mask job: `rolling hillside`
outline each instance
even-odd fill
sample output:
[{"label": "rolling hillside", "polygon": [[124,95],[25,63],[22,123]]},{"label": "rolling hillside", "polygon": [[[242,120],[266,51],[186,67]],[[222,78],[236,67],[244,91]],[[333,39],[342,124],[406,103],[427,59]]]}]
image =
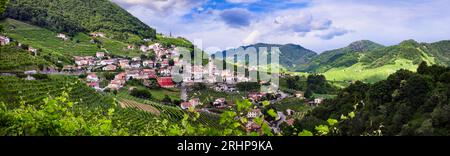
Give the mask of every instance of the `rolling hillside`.
[{"label": "rolling hillside", "polygon": [[424,61],[430,64],[435,64],[447,66],[449,65],[449,55],[450,51],[448,41],[443,41],[435,43],[419,43],[413,40],[406,40],[397,45],[382,48],[378,48],[362,53],[355,54],[354,63],[347,66],[334,66],[325,71],[320,71],[329,79],[341,81],[361,80],[367,82],[376,82],[387,78],[388,75],[392,74],[401,69],[406,69],[411,71],[415,71],[420,63]]},{"label": "rolling hillside", "polygon": [[[282,45],[264,44],[262,43],[241,47],[245,49],[252,47],[258,48],[263,47],[279,47],[281,52],[280,60],[281,68],[289,70],[289,73],[295,73],[303,75],[306,73],[317,73],[325,75],[328,80],[337,81],[350,81],[359,80],[372,83],[385,79],[390,75],[401,69],[406,69],[414,72],[423,60],[429,64],[434,64],[450,66],[450,41],[442,41],[434,43],[419,43],[413,40],[407,40],[402,42],[397,45],[390,46],[386,46],[367,40],[363,40],[354,42],[347,46],[339,49],[331,50],[318,54],[301,46],[292,44]],[[238,52],[231,50],[231,56]],[[223,52],[219,52],[215,55],[222,56]]]},{"label": "rolling hillside", "polygon": [[316,72],[323,72],[328,70],[332,68],[341,67],[348,67],[353,65],[359,62],[359,56],[364,53],[373,50],[385,47],[377,43],[367,40],[363,40],[361,41],[357,41],[352,43],[346,47],[328,51],[326,51],[315,57],[306,65],[302,67],[297,68],[297,71]]},{"label": "rolling hillside", "polygon": [[117,5],[108,0],[34,0],[11,0],[3,16],[15,19],[52,30],[52,31],[69,33],[71,35],[75,35],[80,32],[104,32],[110,37],[124,41],[136,41],[135,36],[144,39],[144,38],[155,39],[156,33],[154,29],[148,26]]},{"label": "rolling hillside", "polygon": [[107,38],[98,38],[99,43],[91,43],[91,37],[83,33],[78,33],[66,41],[63,40],[56,37],[57,33],[44,28],[32,25],[12,19],[3,19],[0,23],[4,28],[5,30],[4,34],[14,40],[40,50],[38,55],[55,64],[60,61],[64,63],[70,63],[73,56],[93,56],[98,51],[106,51],[113,55],[122,56],[140,56],[140,51],[136,50],[125,50],[127,43],[118,40]]}]

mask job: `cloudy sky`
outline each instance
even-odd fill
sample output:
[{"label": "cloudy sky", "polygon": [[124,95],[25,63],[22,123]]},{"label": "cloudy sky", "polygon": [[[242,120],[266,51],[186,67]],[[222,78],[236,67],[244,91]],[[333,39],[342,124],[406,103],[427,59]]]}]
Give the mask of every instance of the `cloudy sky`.
[{"label": "cloudy sky", "polygon": [[414,39],[421,42],[431,42],[450,39],[450,3],[446,0],[306,0],[112,0],[149,25],[156,28],[158,32],[165,34],[171,33],[175,36],[182,36],[202,46],[204,50],[211,52],[260,42],[281,44],[292,43],[301,45],[309,49],[319,52],[345,46],[354,41],[368,39],[386,45],[392,45],[408,39]]}]

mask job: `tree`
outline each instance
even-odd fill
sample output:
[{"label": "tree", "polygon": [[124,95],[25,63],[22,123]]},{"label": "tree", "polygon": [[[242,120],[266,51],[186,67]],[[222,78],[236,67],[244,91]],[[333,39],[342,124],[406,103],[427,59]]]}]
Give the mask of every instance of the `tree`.
[{"label": "tree", "polygon": [[152,97],[152,95],[150,91],[146,89],[133,89],[130,94],[135,97],[141,98],[144,99],[151,99]]},{"label": "tree", "polygon": [[9,2],[9,0],[0,0],[0,13],[3,13],[6,9],[6,7]]},{"label": "tree", "polygon": [[296,77],[289,77],[286,79],[287,87],[290,89],[298,90],[300,88],[298,84],[299,78],[300,80],[299,76],[294,76]]},{"label": "tree", "polygon": [[[6,9],[7,3],[8,5],[9,0],[0,0],[0,14],[4,14],[3,13]],[[3,32],[4,30],[3,25],[0,25],[0,32]]]},{"label": "tree", "polygon": [[114,74],[109,72],[105,72],[104,74],[103,72],[103,76],[106,77],[104,78],[110,81],[114,79],[115,77],[115,75]]},{"label": "tree", "polygon": [[175,64],[174,60],[172,59],[170,59],[169,62],[169,66],[174,66]]},{"label": "tree", "polygon": [[163,104],[164,103],[168,105],[173,103],[172,102],[171,98],[167,95],[166,94],[162,100]]},{"label": "tree", "polygon": [[261,85],[257,82],[240,82],[236,84],[236,88],[240,91],[243,92],[247,92],[258,91],[260,89]]},{"label": "tree", "polygon": [[426,74],[426,73],[428,66],[427,62],[424,61],[420,63],[417,70],[417,73],[422,74]]}]

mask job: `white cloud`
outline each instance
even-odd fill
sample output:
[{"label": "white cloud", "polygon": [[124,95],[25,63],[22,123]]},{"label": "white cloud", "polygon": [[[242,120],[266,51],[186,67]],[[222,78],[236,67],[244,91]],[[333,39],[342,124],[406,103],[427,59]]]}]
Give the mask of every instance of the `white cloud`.
[{"label": "white cloud", "polygon": [[248,45],[256,43],[260,38],[261,37],[261,33],[257,30],[256,30],[252,32],[247,36],[248,37],[244,39],[243,42],[246,45]]},{"label": "white cloud", "polygon": [[[326,50],[343,47],[354,41],[366,39],[388,45],[395,44],[410,38],[425,42],[432,42],[440,40],[449,39],[450,31],[448,24],[450,20],[450,3],[446,0],[431,0],[427,1],[419,0],[382,0],[378,1],[364,0],[318,0],[310,1],[306,8],[286,9],[264,13],[259,13],[251,18],[251,22],[237,29],[230,27],[219,17],[222,11],[205,8],[198,9],[203,1],[199,0],[168,0],[160,4],[143,0],[113,0],[126,7],[127,10],[151,26],[156,27],[159,32],[167,33],[171,30],[176,35],[186,37],[191,40],[202,39],[204,48],[215,47],[222,49],[232,48],[256,42],[262,42],[283,44],[288,43],[299,44],[307,48],[320,52]],[[190,12],[194,7],[202,13],[194,14],[192,22],[184,20],[183,16]],[[289,0],[289,2],[308,2],[308,0]],[[242,0],[230,0],[239,3],[247,3]]]}]

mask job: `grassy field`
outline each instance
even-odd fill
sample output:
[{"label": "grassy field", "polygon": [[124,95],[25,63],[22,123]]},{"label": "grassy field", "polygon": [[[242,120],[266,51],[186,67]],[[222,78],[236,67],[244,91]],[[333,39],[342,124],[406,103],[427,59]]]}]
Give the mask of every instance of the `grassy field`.
[{"label": "grassy field", "polygon": [[417,65],[413,64],[413,62],[409,60],[403,59],[399,59],[395,61],[395,64],[391,64],[376,68],[368,68],[360,63],[358,63],[350,67],[346,68],[334,68],[322,74],[326,75],[327,80],[334,81],[351,81],[358,80],[371,83],[386,79],[389,75],[394,73],[398,70],[403,69],[414,71],[417,69]]},{"label": "grassy field", "polygon": [[307,111],[312,109],[310,106],[306,105],[306,104],[303,100],[296,98],[286,98],[281,101],[274,104],[273,105],[277,110],[278,111],[285,111],[288,109],[295,110],[293,111],[300,112],[307,112]]},{"label": "grassy field", "polygon": [[[141,86],[133,86],[142,89],[147,89],[151,92],[153,100],[160,101],[164,99],[165,95],[168,95],[171,99],[172,100],[180,100],[180,90],[175,88],[167,89],[162,88],[158,89],[149,89],[145,87]],[[127,95],[129,87],[125,87],[125,88],[121,90],[121,92],[125,92]]]},{"label": "grassy field", "polygon": [[106,51],[113,55],[134,57],[132,56],[140,56],[140,52],[136,49],[137,50],[124,50],[128,44],[119,41],[106,38],[100,38],[99,40],[102,46],[98,46],[97,44],[91,43],[91,37],[83,33],[79,33],[71,38],[70,40],[65,41],[56,37],[57,33],[35,26],[11,19],[6,19],[1,21],[0,20],[0,24],[5,27],[5,34],[14,40],[21,42],[21,43],[29,45],[34,48],[40,49],[42,54],[49,54],[52,56],[57,56],[66,58],[66,60],[61,60],[67,62],[73,56],[93,56],[96,52],[101,51]]},{"label": "grassy field", "polygon": [[162,100],[165,96],[166,95],[167,95],[173,100],[180,100],[180,93],[179,89],[172,88],[174,89],[151,89],[150,92],[151,92],[153,97],[158,100]]}]

